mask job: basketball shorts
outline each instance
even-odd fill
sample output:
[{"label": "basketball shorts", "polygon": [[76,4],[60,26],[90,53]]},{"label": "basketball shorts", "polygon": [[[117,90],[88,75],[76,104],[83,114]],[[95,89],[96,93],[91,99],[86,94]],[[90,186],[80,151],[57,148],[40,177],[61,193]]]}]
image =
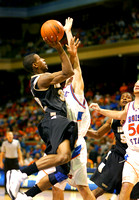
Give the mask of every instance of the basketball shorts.
[{"label": "basketball shorts", "polygon": [[101,188],[105,191],[111,193],[116,192],[114,193],[119,194],[120,192],[122,181],[122,173],[124,162],[124,157],[119,154],[116,152],[112,150],[113,151],[109,151],[107,155],[103,158],[101,162],[94,173],[91,178],[91,182],[92,180],[97,186]]},{"label": "basketball shorts", "polygon": [[66,139],[70,140],[70,144],[71,150],[73,150],[75,145],[75,143],[78,137],[78,130],[77,123],[69,120],[65,117],[60,115],[56,115],[51,117],[50,114],[47,113],[41,121],[38,127],[39,133],[41,137],[46,144],[46,148],[45,153],[48,154],[56,154],[58,146]]},{"label": "basketball shorts", "polygon": [[[72,154],[72,159],[70,163],[71,167],[70,168],[70,173],[68,173],[72,175],[72,178],[70,179],[68,179],[68,183],[73,186],[80,185],[88,186],[87,173],[87,152],[86,143],[84,139],[85,138],[82,138],[77,140],[77,145],[79,146],[77,146]],[[81,146],[81,150],[80,151],[76,153],[76,149],[79,149]]]},{"label": "basketball shorts", "polygon": [[[69,174],[71,175],[71,178],[69,178],[60,182],[59,182],[56,184],[54,186],[62,190],[64,190],[67,182],[68,183],[72,186],[75,187],[77,186],[75,185],[81,185],[88,186],[87,173],[87,169],[86,165],[87,159],[87,154],[86,143],[84,143],[85,141],[83,143],[75,148],[72,153],[72,159],[70,163],[70,170]],[[45,170],[43,170],[38,173],[37,182],[44,176],[53,172],[57,170],[55,169],[57,168],[53,167]]]},{"label": "basketball shorts", "polygon": [[136,157],[133,157],[126,154],[125,159],[126,157],[126,163],[125,161],[123,171],[122,178],[122,182],[129,182],[135,185],[138,181],[139,183],[139,163],[137,161]]}]

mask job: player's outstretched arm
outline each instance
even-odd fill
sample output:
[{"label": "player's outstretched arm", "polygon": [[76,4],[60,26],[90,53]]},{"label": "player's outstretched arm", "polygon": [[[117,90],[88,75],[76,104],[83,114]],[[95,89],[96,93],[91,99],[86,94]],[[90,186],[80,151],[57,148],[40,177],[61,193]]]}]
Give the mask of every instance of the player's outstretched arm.
[{"label": "player's outstretched arm", "polygon": [[67,38],[68,41],[67,50],[68,51],[70,55],[70,59],[74,70],[74,76],[72,84],[74,89],[75,93],[82,94],[82,93],[84,90],[84,84],[81,70],[80,65],[79,59],[78,57],[77,50],[80,44],[80,43],[79,39],[75,40],[75,37],[73,37],[71,30],[73,22],[73,19],[69,17],[66,20],[64,28]]},{"label": "player's outstretched arm", "polygon": [[127,112],[125,108],[123,111],[108,110],[106,109],[101,109],[97,103],[91,103],[89,107],[94,109],[95,110],[99,113],[110,118],[120,120],[125,120],[126,118],[126,112]]},{"label": "player's outstretched arm", "polygon": [[46,36],[44,39],[44,41],[52,47],[56,49],[58,53],[61,60],[62,70],[58,72],[52,73],[48,73],[44,74],[40,77],[38,81],[39,81],[40,85],[45,88],[49,87],[49,85],[54,85],[52,84],[60,83],[64,81],[68,78],[72,76],[73,74],[74,76],[74,72],[69,58],[67,54],[64,50],[61,44],[58,40],[56,41],[49,41]]},{"label": "player's outstretched arm", "polygon": [[105,124],[104,124],[97,130],[89,129],[86,134],[86,136],[91,138],[98,139],[102,138],[103,136],[111,130],[111,123],[112,119],[108,119]]}]

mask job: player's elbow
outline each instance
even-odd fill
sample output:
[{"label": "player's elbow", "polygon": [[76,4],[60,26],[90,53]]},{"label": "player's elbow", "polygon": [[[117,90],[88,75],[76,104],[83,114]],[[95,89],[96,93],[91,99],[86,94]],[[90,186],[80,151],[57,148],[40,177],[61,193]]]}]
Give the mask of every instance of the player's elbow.
[{"label": "player's elbow", "polygon": [[65,78],[66,79],[67,79],[73,76],[74,74],[74,72],[73,71],[69,71],[68,73],[63,74]]},{"label": "player's elbow", "polygon": [[68,75],[70,77],[74,75],[74,71],[72,70],[71,70]]}]

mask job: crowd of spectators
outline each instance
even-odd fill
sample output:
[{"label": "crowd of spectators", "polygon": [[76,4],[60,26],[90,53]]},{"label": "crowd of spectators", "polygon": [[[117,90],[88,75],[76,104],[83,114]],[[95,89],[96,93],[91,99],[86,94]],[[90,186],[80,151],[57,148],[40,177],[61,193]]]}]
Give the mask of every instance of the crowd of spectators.
[{"label": "crowd of spectators", "polygon": [[[127,18],[123,16],[114,20],[101,23],[90,23],[90,25],[89,29],[79,28],[73,27],[73,34],[80,39],[81,43],[80,48],[85,47],[97,45],[111,44],[113,43],[137,39],[139,38],[139,10],[134,8],[131,13],[127,20]],[[22,37],[17,39],[13,37],[8,39],[8,35],[5,39],[1,37],[0,40],[0,58],[21,58],[27,53],[31,52],[35,52],[39,54],[49,53],[53,53],[55,51],[54,49],[50,49],[48,45],[44,43],[44,42],[41,37],[40,32],[40,24],[35,23],[33,24],[27,25],[22,25]],[[63,46],[67,43],[66,37],[64,36],[61,42],[62,42]]]},{"label": "crowd of spectators", "polygon": [[[24,160],[24,164],[26,165],[33,161],[33,160],[38,158],[42,156],[44,151],[46,147],[40,137],[38,133],[37,125],[42,117],[43,113],[39,105],[35,101],[34,99],[30,98],[22,98],[12,102],[10,101],[4,105],[1,109],[0,116],[0,147],[5,138],[5,133],[9,130],[13,131],[14,135],[20,142],[23,154]],[[114,138],[114,134],[111,129],[111,132],[106,133],[104,137],[99,140],[95,140],[90,138],[86,138],[88,153],[88,160],[92,162],[91,166],[97,166],[101,160],[101,158],[110,148],[113,143]],[[98,91],[94,92],[89,87],[85,94],[88,104],[92,102],[97,102],[103,108],[119,110],[120,109],[119,104],[119,100],[122,92],[130,91],[130,87],[124,83],[123,83],[119,89],[119,91],[115,91],[112,95],[108,94],[102,95]],[[107,118],[101,115],[90,109],[91,118],[91,122],[90,127],[96,130],[106,122]],[[120,90],[122,89],[124,85],[124,89]]]}]

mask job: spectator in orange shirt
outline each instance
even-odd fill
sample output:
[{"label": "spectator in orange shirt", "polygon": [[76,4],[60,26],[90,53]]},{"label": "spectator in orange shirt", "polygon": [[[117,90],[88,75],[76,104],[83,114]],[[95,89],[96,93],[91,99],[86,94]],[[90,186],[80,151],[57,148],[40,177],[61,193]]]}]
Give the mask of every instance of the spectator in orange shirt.
[{"label": "spectator in orange shirt", "polygon": [[119,89],[121,94],[128,91],[128,87],[125,83],[125,81]]}]

